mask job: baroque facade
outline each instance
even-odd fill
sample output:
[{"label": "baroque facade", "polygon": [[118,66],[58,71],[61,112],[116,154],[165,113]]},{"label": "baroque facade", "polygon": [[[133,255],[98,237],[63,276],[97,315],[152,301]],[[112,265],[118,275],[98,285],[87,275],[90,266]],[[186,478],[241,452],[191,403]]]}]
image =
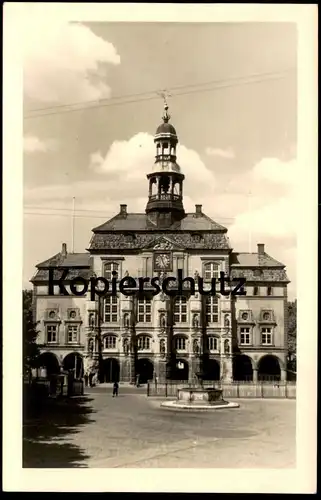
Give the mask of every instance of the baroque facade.
[{"label": "baroque facade", "polygon": [[[176,130],[169,122],[168,108],[165,103],[163,122],[157,129],[154,141],[156,150],[155,162],[148,176],[148,197],[145,213],[128,213],[126,205],[121,203],[119,213],[99,227],[94,228],[88,250],[84,253],[68,253],[65,243],[59,253],[37,265],[37,271],[31,281],[33,285],[35,318],[39,323],[39,342],[42,346],[41,364],[46,367],[48,373],[56,373],[63,369],[74,369],[78,377],[99,372],[100,381],[134,381],[139,374],[141,384],[155,377],[161,382],[168,379],[192,380],[201,375],[207,380],[254,380],[270,378],[285,380],[287,348],[287,290],[288,280],[284,265],[267,254],[263,244],[258,244],[256,253],[239,253],[232,250],[227,235],[227,230],[202,212],[202,205],[196,205],[194,213],[186,213],[183,204],[184,176],[176,158],[177,136]],[[71,280],[76,277],[89,278],[104,276],[110,283],[128,277],[136,279],[158,277],[161,282],[167,277],[180,275],[195,278],[196,289],[193,295],[188,279],[180,292],[174,287],[178,295],[153,294],[151,284],[146,280],[138,294],[127,296],[122,293],[91,297],[90,287],[85,295],[63,294],[57,284],[64,270],[68,270],[64,280],[65,290],[70,291]],[[198,277],[202,278],[204,290],[210,290],[212,278],[219,278],[221,272],[232,278],[246,278],[246,295],[202,295],[198,289]],[[50,268],[56,281],[53,295],[48,294],[49,272]],[[80,282],[77,286],[80,294],[84,286]]]}]

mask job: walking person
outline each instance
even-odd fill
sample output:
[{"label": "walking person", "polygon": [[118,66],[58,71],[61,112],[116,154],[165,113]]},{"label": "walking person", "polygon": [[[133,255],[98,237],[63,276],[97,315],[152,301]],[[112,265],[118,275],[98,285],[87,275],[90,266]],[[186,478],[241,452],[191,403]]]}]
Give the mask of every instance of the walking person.
[{"label": "walking person", "polygon": [[113,397],[118,396],[118,394],[119,386],[117,381],[115,381],[113,385]]}]

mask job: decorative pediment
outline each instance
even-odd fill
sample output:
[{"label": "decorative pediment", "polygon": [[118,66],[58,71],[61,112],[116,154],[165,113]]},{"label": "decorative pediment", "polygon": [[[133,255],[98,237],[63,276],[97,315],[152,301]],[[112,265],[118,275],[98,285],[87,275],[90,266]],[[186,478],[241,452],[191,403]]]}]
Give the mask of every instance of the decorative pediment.
[{"label": "decorative pediment", "polygon": [[183,251],[186,249],[178,245],[169,238],[167,237],[162,236],[158,238],[156,238],[142,250],[147,250],[152,251],[150,250],[160,251],[164,250],[169,251]]}]

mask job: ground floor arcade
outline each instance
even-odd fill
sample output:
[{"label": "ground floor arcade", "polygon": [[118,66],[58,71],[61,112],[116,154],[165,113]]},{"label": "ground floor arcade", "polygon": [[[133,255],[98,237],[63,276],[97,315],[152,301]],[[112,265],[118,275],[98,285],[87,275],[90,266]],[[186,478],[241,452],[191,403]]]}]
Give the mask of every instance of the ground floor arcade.
[{"label": "ground floor arcade", "polygon": [[[167,364],[166,359],[154,356],[139,356],[134,367],[130,356],[104,355],[101,373],[101,382],[109,383],[115,381],[128,382],[132,380],[132,370],[134,369],[140,383],[145,384],[149,380],[157,380],[162,383],[166,380]],[[232,366],[232,376],[234,381],[274,381],[286,380],[286,373],[283,358],[270,354],[265,354],[258,356],[249,356],[245,354],[239,354],[230,359]],[[85,378],[83,353],[75,352],[61,354],[45,351],[39,358],[39,368],[45,375],[49,376],[65,371],[73,370],[77,378]],[[200,359],[196,357],[176,357],[176,368],[172,374],[172,379],[182,381],[195,381],[200,369]],[[202,366],[205,373],[204,380],[225,380],[222,368],[222,359],[213,357],[206,360]]]}]

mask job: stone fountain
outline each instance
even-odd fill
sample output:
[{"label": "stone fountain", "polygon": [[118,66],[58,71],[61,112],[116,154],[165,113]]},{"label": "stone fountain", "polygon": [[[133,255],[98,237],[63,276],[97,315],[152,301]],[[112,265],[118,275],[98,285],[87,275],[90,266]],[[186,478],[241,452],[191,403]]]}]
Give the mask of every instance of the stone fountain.
[{"label": "stone fountain", "polygon": [[221,409],[234,408],[240,407],[238,403],[225,401],[223,398],[223,393],[222,389],[212,388],[203,386],[203,379],[201,373],[197,374],[198,379],[198,383],[196,387],[187,387],[178,389],[177,398],[173,401],[166,401],[161,404],[161,407],[168,409],[176,410],[209,411]]}]

